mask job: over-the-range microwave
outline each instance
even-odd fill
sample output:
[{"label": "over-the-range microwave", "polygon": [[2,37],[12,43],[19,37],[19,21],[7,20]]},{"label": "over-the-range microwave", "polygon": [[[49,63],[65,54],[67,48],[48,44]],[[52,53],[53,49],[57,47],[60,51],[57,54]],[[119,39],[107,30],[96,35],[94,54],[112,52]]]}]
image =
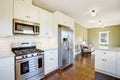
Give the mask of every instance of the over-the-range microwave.
[{"label": "over-the-range microwave", "polygon": [[41,24],[37,23],[31,22],[23,20],[17,19],[13,19],[13,33],[16,34],[39,34],[39,32],[40,30],[39,31],[40,25]]}]

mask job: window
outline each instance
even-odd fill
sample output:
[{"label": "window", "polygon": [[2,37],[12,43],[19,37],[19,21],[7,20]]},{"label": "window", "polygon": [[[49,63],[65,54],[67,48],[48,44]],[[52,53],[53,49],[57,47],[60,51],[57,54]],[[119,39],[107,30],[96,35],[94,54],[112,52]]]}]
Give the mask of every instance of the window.
[{"label": "window", "polygon": [[106,32],[99,32],[99,44],[108,44],[109,42],[109,31],[104,31]]}]

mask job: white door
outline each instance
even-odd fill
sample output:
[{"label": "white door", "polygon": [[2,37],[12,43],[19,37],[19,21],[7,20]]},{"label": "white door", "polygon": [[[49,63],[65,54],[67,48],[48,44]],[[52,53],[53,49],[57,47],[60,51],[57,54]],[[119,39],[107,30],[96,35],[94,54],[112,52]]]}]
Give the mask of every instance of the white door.
[{"label": "white door", "polygon": [[107,72],[116,74],[116,60],[117,56],[116,58],[117,55],[115,51],[107,51],[107,53],[105,55],[105,71]]},{"label": "white door", "polygon": [[104,70],[104,52],[102,51],[97,50],[93,53],[95,53],[95,69]]},{"label": "white door", "polygon": [[117,53],[117,75],[120,76],[120,51],[118,52]]}]

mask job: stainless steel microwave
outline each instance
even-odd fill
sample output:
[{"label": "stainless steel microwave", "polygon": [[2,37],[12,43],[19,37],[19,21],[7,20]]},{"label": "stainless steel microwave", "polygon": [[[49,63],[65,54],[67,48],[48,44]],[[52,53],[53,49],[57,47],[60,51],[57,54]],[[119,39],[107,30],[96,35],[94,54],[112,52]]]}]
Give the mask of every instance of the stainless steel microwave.
[{"label": "stainless steel microwave", "polygon": [[16,34],[39,34],[39,32],[40,30],[39,31],[40,25],[39,23],[30,22],[18,19],[13,19],[13,33]]}]

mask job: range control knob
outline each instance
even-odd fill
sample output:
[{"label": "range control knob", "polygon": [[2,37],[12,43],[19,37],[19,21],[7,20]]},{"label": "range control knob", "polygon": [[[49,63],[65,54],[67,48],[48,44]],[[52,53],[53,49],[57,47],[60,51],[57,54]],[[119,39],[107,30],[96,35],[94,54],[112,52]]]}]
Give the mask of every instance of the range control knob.
[{"label": "range control knob", "polygon": [[27,56],[25,55],[23,55],[22,58],[27,58]]}]

